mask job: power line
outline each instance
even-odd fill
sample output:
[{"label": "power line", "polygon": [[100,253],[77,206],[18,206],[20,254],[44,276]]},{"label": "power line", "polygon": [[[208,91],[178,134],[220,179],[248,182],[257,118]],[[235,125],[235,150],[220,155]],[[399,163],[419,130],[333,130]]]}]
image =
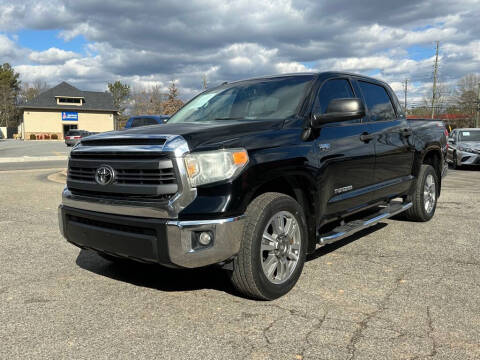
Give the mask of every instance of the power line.
[{"label": "power line", "polygon": [[477,105],[476,110],[475,127],[479,127],[480,109],[480,83],[478,83],[477,96]]},{"label": "power line", "polygon": [[435,113],[435,109],[434,107],[435,103],[435,99],[437,82],[438,62],[439,42],[440,41],[436,41],[436,51],[434,67],[433,82],[432,102],[432,112],[431,117],[433,120]]}]

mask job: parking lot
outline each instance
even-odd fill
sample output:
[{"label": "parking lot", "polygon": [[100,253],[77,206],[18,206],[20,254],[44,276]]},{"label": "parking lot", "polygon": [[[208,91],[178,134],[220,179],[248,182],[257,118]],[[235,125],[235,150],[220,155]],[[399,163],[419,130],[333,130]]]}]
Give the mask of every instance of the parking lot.
[{"label": "parking lot", "polygon": [[67,147],[63,141],[26,141],[6,140],[0,140],[0,170],[40,169],[41,168],[66,167],[67,162],[66,160],[71,148]]},{"label": "parking lot", "polygon": [[45,166],[0,164],[0,261],[2,270],[0,276],[0,359],[78,358],[117,359],[146,358],[191,359],[480,359],[480,201],[480,170],[451,170],[445,181],[435,217],[428,224],[389,220],[349,238],[320,249],[310,258],[298,283],[288,295],[272,302],[251,301],[237,296],[223,273],[214,268],[195,270],[172,270],[144,264],[112,264],[90,251],[81,250],[67,243],[58,232],[57,211],[63,185],[47,178],[63,169],[62,162],[47,161]]}]

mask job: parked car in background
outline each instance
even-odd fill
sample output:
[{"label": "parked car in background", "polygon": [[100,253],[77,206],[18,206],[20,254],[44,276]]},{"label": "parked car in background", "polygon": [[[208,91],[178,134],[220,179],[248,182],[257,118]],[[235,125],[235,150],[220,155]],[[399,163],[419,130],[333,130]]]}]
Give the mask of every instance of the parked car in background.
[{"label": "parked car in background", "polygon": [[125,130],[130,128],[151,125],[162,124],[166,122],[169,118],[169,116],[165,115],[142,115],[138,116],[134,116],[128,119],[128,120],[125,126]]},{"label": "parked car in background", "polygon": [[448,141],[447,161],[454,169],[464,165],[480,165],[480,129],[476,128],[461,128],[459,129],[454,129],[450,134]]},{"label": "parked car in background", "polygon": [[74,129],[76,130],[70,130],[66,133],[65,138],[65,144],[68,146],[72,146],[79,142],[81,138],[94,134],[84,130],[80,130]]}]

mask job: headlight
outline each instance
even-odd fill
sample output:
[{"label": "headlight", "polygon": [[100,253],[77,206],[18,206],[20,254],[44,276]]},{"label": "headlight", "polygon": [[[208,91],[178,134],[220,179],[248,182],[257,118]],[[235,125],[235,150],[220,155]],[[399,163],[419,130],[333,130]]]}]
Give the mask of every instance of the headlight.
[{"label": "headlight", "polygon": [[248,162],[248,152],[244,149],[224,149],[220,150],[194,153],[186,155],[184,159],[189,180],[192,187],[224,180],[232,178],[241,172]]},{"label": "headlight", "polygon": [[459,146],[458,148],[460,151],[471,152],[472,152],[472,149],[468,147],[463,146]]}]

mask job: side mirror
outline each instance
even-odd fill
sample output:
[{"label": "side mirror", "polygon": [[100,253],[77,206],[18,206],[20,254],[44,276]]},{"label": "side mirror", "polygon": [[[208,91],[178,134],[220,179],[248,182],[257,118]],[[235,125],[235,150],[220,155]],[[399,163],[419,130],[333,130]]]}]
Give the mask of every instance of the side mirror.
[{"label": "side mirror", "polygon": [[313,114],[311,122],[312,127],[317,128],[324,124],[352,120],[361,118],[365,116],[365,109],[363,103],[360,99],[356,98],[340,98],[338,99],[333,99],[329,104],[325,113],[323,114]]}]

